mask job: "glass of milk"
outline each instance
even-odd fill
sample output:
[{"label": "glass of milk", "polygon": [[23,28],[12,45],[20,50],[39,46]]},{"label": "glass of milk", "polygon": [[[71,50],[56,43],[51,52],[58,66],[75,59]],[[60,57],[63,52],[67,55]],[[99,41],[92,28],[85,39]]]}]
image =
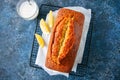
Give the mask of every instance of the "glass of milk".
[{"label": "glass of milk", "polygon": [[38,16],[39,10],[38,6],[34,0],[20,0],[17,5],[17,11],[20,16],[26,20],[32,20],[36,18]]}]

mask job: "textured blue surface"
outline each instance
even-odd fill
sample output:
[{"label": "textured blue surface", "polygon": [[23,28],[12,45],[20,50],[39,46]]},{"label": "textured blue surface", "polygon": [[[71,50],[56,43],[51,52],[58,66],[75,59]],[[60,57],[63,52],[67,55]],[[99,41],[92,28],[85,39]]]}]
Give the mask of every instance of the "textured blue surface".
[{"label": "textured blue surface", "polygon": [[[96,22],[95,20],[92,38],[92,43],[89,58],[87,71],[87,75],[83,77],[75,76],[71,75],[68,79],[69,80],[120,80],[120,29],[120,1],[118,0],[68,0],[48,0],[36,0],[39,6],[44,3],[45,4],[49,4],[63,6],[81,6],[87,8],[91,8],[92,10],[95,14]],[[16,11],[16,5],[18,2],[18,0],[2,0],[0,3],[0,80],[62,80],[66,80],[67,78],[63,76],[50,76],[44,71],[40,69],[33,68],[29,66],[30,54],[31,54],[32,44],[34,33],[35,28],[36,24],[36,20],[28,21],[26,21],[19,17]]]}]

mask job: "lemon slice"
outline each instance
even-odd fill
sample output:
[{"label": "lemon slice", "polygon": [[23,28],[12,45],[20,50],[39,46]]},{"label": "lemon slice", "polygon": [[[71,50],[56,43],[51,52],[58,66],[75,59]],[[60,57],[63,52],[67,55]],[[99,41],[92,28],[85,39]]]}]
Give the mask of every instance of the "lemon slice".
[{"label": "lemon slice", "polygon": [[50,9],[48,16],[48,23],[50,28],[52,28],[54,24],[54,18],[53,13]]},{"label": "lemon slice", "polygon": [[40,22],[40,27],[43,33],[45,33],[49,34],[50,32],[50,30],[47,24],[44,20],[45,19],[41,19]]},{"label": "lemon slice", "polygon": [[45,47],[44,46],[44,41],[42,37],[38,34],[36,32],[35,36],[37,40],[37,41],[41,48]]}]

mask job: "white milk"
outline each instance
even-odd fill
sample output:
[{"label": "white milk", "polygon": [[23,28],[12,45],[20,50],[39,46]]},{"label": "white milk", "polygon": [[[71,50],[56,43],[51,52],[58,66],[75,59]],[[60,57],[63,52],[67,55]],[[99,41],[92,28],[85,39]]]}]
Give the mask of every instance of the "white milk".
[{"label": "white milk", "polygon": [[28,20],[31,20],[37,17],[39,10],[38,6],[37,5],[34,1],[31,0],[30,2],[26,1],[22,2],[19,6],[18,12],[21,17]]}]

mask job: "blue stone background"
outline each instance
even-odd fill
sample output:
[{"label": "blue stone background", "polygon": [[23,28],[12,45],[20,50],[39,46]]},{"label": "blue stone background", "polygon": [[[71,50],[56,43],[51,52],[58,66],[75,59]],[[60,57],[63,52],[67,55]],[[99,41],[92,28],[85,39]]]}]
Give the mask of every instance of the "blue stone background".
[{"label": "blue stone background", "polygon": [[30,54],[31,54],[32,44],[36,24],[36,20],[28,21],[23,20],[21,17],[19,17],[16,11],[16,4],[17,4],[19,0],[1,0],[0,5],[0,80],[68,80],[116,80],[120,80],[120,0],[36,0],[36,1],[39,6],[44,3],[44,4],[48,4],[62,6],[81,6],[87,8],[91,8],[92,10],[95,14],[95,19],[92,37],[92,42],[89,57],[87,70],[87,74],[83,77],[75,76],[71,75],[67,78],[63,76],[50,76],[43,70],[34,68],[29,66]]}]

